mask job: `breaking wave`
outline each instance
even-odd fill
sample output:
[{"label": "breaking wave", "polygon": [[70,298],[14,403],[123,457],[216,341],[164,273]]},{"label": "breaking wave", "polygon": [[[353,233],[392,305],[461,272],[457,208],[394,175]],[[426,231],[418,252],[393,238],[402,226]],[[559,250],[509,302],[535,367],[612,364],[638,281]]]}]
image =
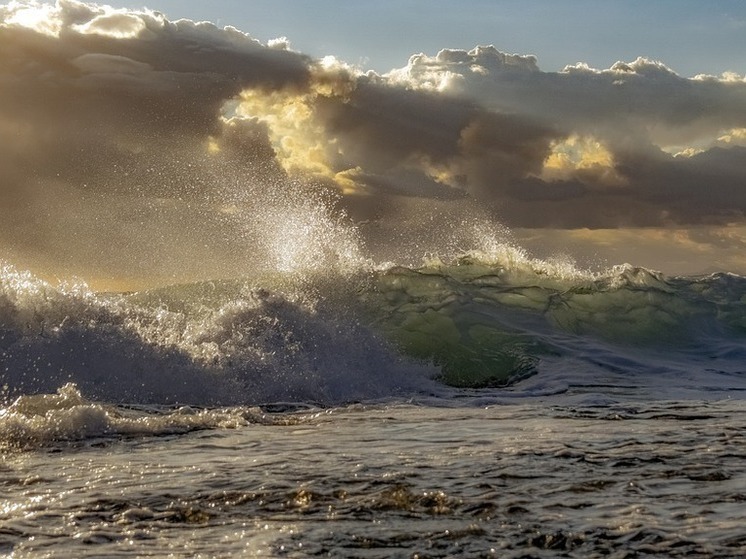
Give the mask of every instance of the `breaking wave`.
[{"label": "breaking wave", "polygon": [[714,371],[740,376],[746,357],[746,278],[727,273],[700,277],[669,277],[646,269],[622,266],[597,275],[579,271],[569,263],[528,259],[522,252],[502,244],[496,253],[473,252],[445,262],[436,258],[418,267],[362,267],[356,272],[270,277],[193,283],[130,293],[96,293],[80,282],[54,285],[5,263],[0,270],[0,361],[6,401],[28,394],[51,394],[67,383],[74,383],[86,397],[102,402],[163,404],[238,405],[285,401],[331,404],[449,393],[455,388],[512,386],[538,372],[561,375],[563,367],[651,375],[661,371]]}]

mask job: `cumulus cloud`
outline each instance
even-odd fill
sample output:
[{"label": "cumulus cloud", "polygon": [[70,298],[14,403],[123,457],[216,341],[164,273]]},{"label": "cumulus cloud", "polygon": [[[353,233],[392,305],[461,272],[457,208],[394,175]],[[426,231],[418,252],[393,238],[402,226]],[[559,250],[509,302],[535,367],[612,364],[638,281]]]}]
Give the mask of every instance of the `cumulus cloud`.
[{"label": "cumulus cloud", "polygon": [[[200,263],[220,269],[222,256],[233,253],[238,261],[249,251],[241,241],[246,228],[228,228],[222,207],[234,203],[239,183],[248,189],[279,174],[265,125],[249,119],[237,124],[222,116],[223,105],[248,87],[265,90],[305,88],[309,78],[309,59],[297,53],[264,46],[236,29],[218,29],[210,24],[168,20],[162,15],[151,11],[129,12],[68,0],[52,6],[18,2],[0,7],[0,147],[3,164],[0,168],[0,241],[7,252],[21,255],[28,265],[53,260],[56,270],[100,273],[115,276],[197,274]],[[186,246],[191,254],[179,256]]]},{"label": "cumulus cloud", "polygon": [[[608,227],[729,222],[743,217],[746,197],[740,186],[746,172],[737,170],[746,113],[746,83],[731,76],[683,78],[662,63],[642,58],[599,70],[580,63],[558,72],[541,72],[535,57],[503,53],[492,47],[478,47],[471,50],[445,50],[432,57],[422,54],[411,57],[407,66],[384,75],[358,72],[334,63],[322,68],[345,87],[302,96],[303,114],[293,108],[283,119],[276,107],[268,111],[256,102],[246,111],[268,122],[281,139],[274,142],[282,159],[285,148],[299,147],[302,154],[315,154],[305,169],[320,178],[326,177],[348,192],[458,198],[460,194],[490,207],[509,225],[539,227]],[[303,158],[284,154],[297,172],[304,169]],[[286,108],[298,105],[299,97],[293,93],[280,103]]]},{"label": "cumulus cloud", "polygon": [[[428,224],[452,216],[455,222],[475,212],[515,227],[553,230],[631,227],[725,227],[745,220],[746,82],[740,75],[681,77],[662,63],[642,58],[597,70],[579,62],[559,72],[543,72],[535,56],[503,53],[491,46],[413,55],[406,66],[384,75],[364,71],[331,57],[317,61],[293,50],[285,37],[262,44],[237,29],[184,20],[172,21],[158,12],[119,10],[73,0],[60,0],[54,5],[18,2],[0,6],[0,218],[0,244],[23,264],[50,263],[63,272],[94,269],[113,276],[145,274],[178,277],[239,274],[261,261],[262,229],[269,225],[258,213],[282,215],[282,207],[324,190],[340,195],[334,202],[357,220],[370,246],[383,246],[406,222],[424,238],[434,238]],[[438,219],[423,219],[423,211]]]},{"label": "cumulus cloud", "polygon": [[[532,119],[555,132],[550,154],[544,161],[543,171],[523,177],[504,190],[502,177],[494,177],[494,194],[508,210],[506,219],[520,225],[540,226],[516,201],[526,197],[555,198],[553,219],[566,227],[635,224],[660,224],[667,220],[684,223],[728,220],[743,213],[746,203],[741,187],[744,175],[734,167],[743,155],[739,149],[711,151],[720,144],[740,145],[740,131],[746,118],[746,85],[732,76],[685,79],[661,63],[640,58],[630,63],[619,62],[602,71],[582,64],[566,67],[561,73],[541,72],[532,57],[509,56],[490,48],[479,48],[466,52],[445,51],[434,57],[414,56],[405,68],[390,73],[390,80],[410,89],[433,91],[473,101],[486,109]],[[700,154],[686,162],[672,156],[688,149]],[[584,221],[576,209],[583,204],[591,211]],[[571,203],[562,192],[573,194]]]}]

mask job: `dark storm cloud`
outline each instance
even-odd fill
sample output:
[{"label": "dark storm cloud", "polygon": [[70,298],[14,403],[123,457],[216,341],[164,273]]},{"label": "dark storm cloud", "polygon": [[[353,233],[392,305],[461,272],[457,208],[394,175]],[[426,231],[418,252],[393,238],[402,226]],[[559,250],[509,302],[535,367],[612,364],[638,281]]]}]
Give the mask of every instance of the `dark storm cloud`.
[{"label": "dark storm cloud", "polygon": [[[734,129],[744,146],[742,130],[746,125],[746,82],[740,76],[682,78],[663,64],[641,58],[631,63],[617,63],[607,70],[596,70],[580,64],[556,73],[541,72],[532,56],[508,55],[488,46],[467,51],[444,50],[435,57],[413,56],[408,65],[381,78],[387,95],[397,100],[418,94],[438,97],[437,117],[444,126],[434,126],[429,139],[459,136],[431,160],[441,165],[441,180],[462,188],[478,199],[497,208],[506,223],[519,226],[546,227],[618,227],[622,226],[712,223],[741,220],[746,209],[746,168],[742,167],[743,149],[737,145],[726,145],[717,138]],[[430,123],[433,119],[417,116],[417,111],[405,107],[394,120],[413,119],[418,123]],[[455,113],[471,103],[473,120],[450,120]],[[367,138],[357,137],[357,152],[364,152]],[[374,125],[386,126],[385,119]],[[386,137],[381,130],[375,137]]]},{"label": "dark storm cloud", "polygon": [[[336,85],[304,101],[311,115],[308,125],[275,125],[283,137],[301,136],[314,137],[314,149],[322,153],[326,170],[319,171],[319,157],[314,158],[315,173],[353,181],[370,194],[446,198],[470,197],[493,209],[504,222],[517,226],[546,227],[608,227],[711,223],[740,218],[746,206],[741,188],[746,172],[725,162],[741,157],[738,145],[728,145],[718,157],[722,166],[711,164],[711,157],[690,155],[724,146],[718,138],[730,131],[745,144],[739,131],[746,127],[746,82],[738,76],[683,78],[661,63],[640,58],[631,63],[617,63],[605,71],[579,64],[554,73],[541,72],[533,56],[508,55],[488,46],[467,51],[446,50],[433,57],[414,55],[407,66],[386,75],[362,74],[335,62],[314,70],[314,80],[325,73],[333,75]],[[371,205],[380,214],[381,203]]]},{"label": "dark storm cloud", "polygon": [[434,93],[393,87],[381,82],[373,83],[361,78],[354,92],[342,102],[335,98],[324,98],[319,101],[318,110],[328,134],[342,145],[339,164],[357,165],[370,172],[382,174],[394,167],[436,172],[440,168],[455,176],[456,185],[478,189],[491,182],[491,177],[500,176],[504,179],[519,177],[540,169],[541,163],[548,153],[553,131],[520,116],[491,112],[471,102],[446,97]]},{"label": "dark storm cloud", "polygon": [[[20,3],[0,7],[0,196],[0,240],[11,252],[27,254],[31,260],[57,259],[57,265],[108,270],[113,274],[149,272],[162,265],[176,271],[183,263],[169,261],[190,236],[195,240],[192,256],[206,258],[237,248],[226,245],[225,216],[211,209],[233,202],[234,196],[225,196],[226,181],[247,183],[279,172],[264,124],[249,120],[233,124],[220,117],[224,103],[247,87],[271,91],[276,88],[303,89],[307,85],[309,59],[299,54],[263,46],[241,32],[188,21],[171,22],[153,12],[124,12],[72,1],[62,1],[52,8]],[[221,148],[210,154],[210,144]]]},{"label": "dark storm cloud", "polygon": [[[288,189],[317,187],[290,180],[298,173],[345,193],[339,202],[355,219],[404,220],[427,206],[469,214],[469,204],[513,226],[539,228],[602,228],[736,223],[746,213],[746,82],[739,76],[683,78],[663,64],[643,59],[598,70],[579,64],[558,72],[542,72],[535,57],[503,53],[490,46],[413,56],[406,67],[384,75],[364,73],[333,59],[315,60],[289,50],[286,39],[263,45],[238,30],[184,20],[170,21],[157,12],[116,10],[71,0],[61,0],[53,6],[21,2],[0,6],[0,240],[10,253],[67,265],[98,267],[116,275],[133,268],[172,274],[186,266],[220,265],[221,259],[246,260],[260,234],[251,219],[237,219],[244,209],[276,204]],[[188,259],[175,255],[189,245]]]},{"label": "dark storm cloud", "polygon": [[241,33],[186,21],[170,22],[153,13],[113,14],[103,23],[94,24],[107,13],[103,8],[68,1],[57,4],[58,35],[50,35],[16,25],[0,25],[0,109],[4,121],[20,127],[30,147],[42,141],[47,151],[66,144],[56,134],[83,142],[95,135],[95,144],[117,148],[117,142],[128,138],[146,143],[179,136],[204,137],[219,132],[219,113],[224,103],[246,87],[268,88],[303,87],[308,78],[308,60],[298,54],[264,47]]}]

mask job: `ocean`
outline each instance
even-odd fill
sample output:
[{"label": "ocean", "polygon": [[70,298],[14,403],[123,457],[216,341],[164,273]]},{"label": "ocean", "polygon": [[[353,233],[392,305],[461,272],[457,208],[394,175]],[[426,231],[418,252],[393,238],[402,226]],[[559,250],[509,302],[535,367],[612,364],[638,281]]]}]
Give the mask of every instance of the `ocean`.
[{"label": "ocean", "polygon": [[532,259],[514,247],[494,245],[491,251],[471,251],[447,261],[432,257],[417,267],[365,263],[239,279],[198,282],[123,293],[94,291],[81,282],[50,283],[5,262],[0,280],[0,367],[3,393],[0,414],[0,555],[20,557],[743,557],[746,491],[746,371],[746,278],[731,274],[676,278],[628,265],[590,274],[563,262]]}]

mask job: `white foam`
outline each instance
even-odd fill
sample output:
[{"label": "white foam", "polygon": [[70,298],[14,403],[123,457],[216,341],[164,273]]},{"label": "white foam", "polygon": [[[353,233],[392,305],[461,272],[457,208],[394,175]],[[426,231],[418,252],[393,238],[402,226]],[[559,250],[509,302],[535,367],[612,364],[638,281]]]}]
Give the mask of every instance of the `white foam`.
[{"label": "white foam", "polygon": [[196,430],[218,428],[234,428],[250,423],[249,414],[242,408],[197,411],[181,409],[160,413],[135,412],[86,400],[74,384],[66,384],[54,394],[28,395],[22,396],[10,405],[0,409],[0,445],[7,447],[30,448],[61,442],[110,437],[135,436],[153,436],[183,433]]}]

